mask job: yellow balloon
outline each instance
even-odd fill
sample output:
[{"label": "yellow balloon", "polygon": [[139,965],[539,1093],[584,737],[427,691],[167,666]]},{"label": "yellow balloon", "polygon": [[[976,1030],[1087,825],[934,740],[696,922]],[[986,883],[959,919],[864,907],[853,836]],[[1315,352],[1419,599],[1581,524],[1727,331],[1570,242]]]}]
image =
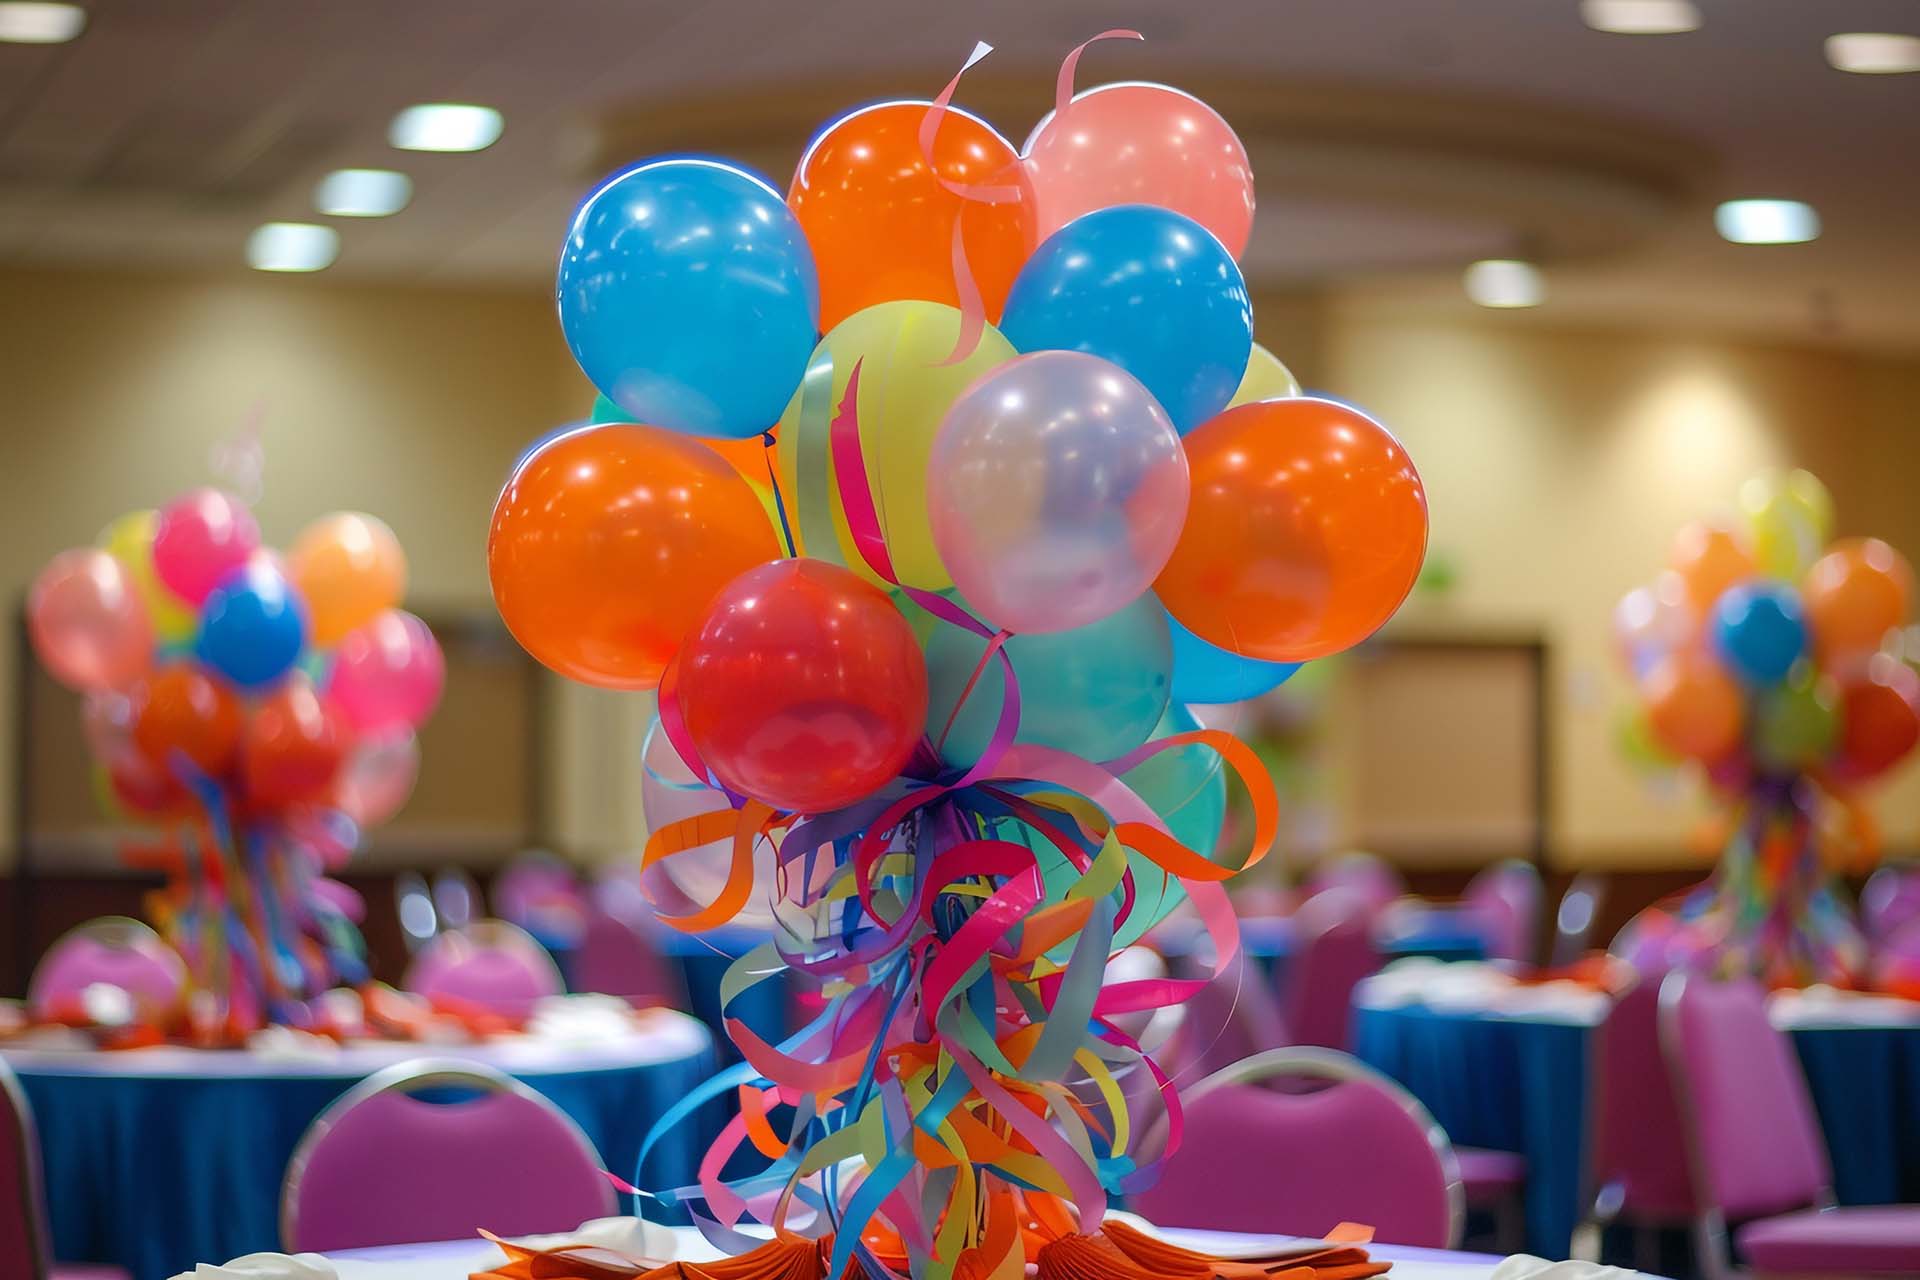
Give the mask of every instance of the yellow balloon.
[{"label": "yellow balloon", "polygon": [[1239,386],[1227,407],[1231,408],[1257,401],[1297,397],[1302,393],[1300,385],[1288,368],[1262,345],[1254,343],[1247,366]]},{"label": "yellow balloon", "polygon": [[1832,534],[1834,517],[1832,498],[1820,480],[1808,471],[1797,469],[1790,471],[1768,471],[1750,478],[1740,489],[1739,504],[1748,526],[1756,564],[1763,575],[1795,583],[1823,552]]},{"label": "yellow balloon", "polygon": [[154,509],[131,511],[117,518],[104,529],[97,540],[97,545],[123,564],[146,606],[149,620],[157,642],[162,645],[177,644],[190,638],[197,628],[197,612],[164,586],[153,568],[152,549],[159,516]]},{"label": "yellow balloon", "polygon": [[[937,591],[953,585],[934,547],[925,501],[925,478],[933,441],[950,404],[979,376],[1014,357],[1012,345],[989,324],[972,354],[954,365],[943,364],[954,348],[961,320],[958,309],[930,301],[902,300],[875,305],[848,316],[822,339],[814,354],[830,353],[833,364],[832,405],[837,409],[856,362],[861,366],[858,409],[863,457],[892,565],[903,584]],[[782,489],[796,544],[806,519],[797,482],[798,421],[804,390],[791,401],[779,425],[777,451]],[[843,562],[872,582],[878,583],[853,544],[835,483],[830,496],[831,516]]]}]

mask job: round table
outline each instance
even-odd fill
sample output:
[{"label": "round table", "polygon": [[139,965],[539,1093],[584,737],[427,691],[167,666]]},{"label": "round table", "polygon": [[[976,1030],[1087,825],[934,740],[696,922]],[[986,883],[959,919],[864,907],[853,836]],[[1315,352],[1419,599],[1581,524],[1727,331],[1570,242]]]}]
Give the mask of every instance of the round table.
[{"label": "round table", "polygon": [[111,1053],[23,1048],[0,1049],[24,1087],[38,1122],[55,1255],[64,1261],[117,1263],[140,1280],[161,1280],[202,1260],[277,1248],[280,1187],[291,1153],[310,1123],[340,1094],[375,1070],[424,1055],[485,1063],[519,1078],[556,1103],[581,1126],[611,1170],[645,1185],[681,1185],[694,1179],[700,1143],[695,1136],[660,1144],[638,1180],[633,1166],[648,1128],[673,1102],[707,1078],[714,1068],[713,1042],[705,1026],[687,1015],[661,1009],[627,1036],[572,1042],[517,1037],[473,1045],[358,1043],[321,1057],[268,1056],[248,1051],[161,1047]]},{"label": "round table", "polygon": [[[1500,1011],[1489,1008],[1431,1008],[1419,1003],[1380,1003],[1363,986],[1356,996],[1353,1045],[1356,1055],[1402,1083],[1425,1104],[1455,1143],[1521,1152],[1527,1159],[1526,1244],[1530,1252],[1562,1258],[1583,1212],[1584,1158],[1592,1037],[1598,1014]],[[1801,1058],[1830,1153],[1836,1195],[1841,1204],[1898,1203],[1920,1199],[1920,1006],[1908,1017],[1887,1016],[1881,1004],[1870,1017],[1802,1011],[1787,1019],[1776,1009]]]}]

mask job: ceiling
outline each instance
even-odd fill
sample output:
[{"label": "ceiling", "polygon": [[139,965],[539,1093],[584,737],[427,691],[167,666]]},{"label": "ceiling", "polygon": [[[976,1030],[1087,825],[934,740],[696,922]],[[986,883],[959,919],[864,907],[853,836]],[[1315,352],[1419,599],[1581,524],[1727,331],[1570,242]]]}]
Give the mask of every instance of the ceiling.
[{"label": "ceiling", "polygon": [[[1698,0],[1706,25],[1690,35],[1633,38],[1589,31],[1574,0],[979,0],[842,0],[810,5],[781,0],[96,0],[87,32],[70,46],[0,46],[0,262],[239,271],[246,234],[263,220],[310,218],[313,183],[336,166],[397,166],[415,178],[414,205],[394,219],[342,223],[343,256],[325,278],[535,284],[549,275],[567,216],[601,169],[657,146],[723,146],[785,178],[801,139],[831,112],[883,93],[933,94],[980,39],[997,46],[958,95],[1017,142],[1051,103],[1053,69],[1068,46],[1106,27],[1138,27],[1147,43],[1105,42],[1086,54],[1079,81],[1160,78],[1212,99],[1249,142],[1261,206],[1246,268],[1257,285],[1308,286],[1445,312],[1465,312],[1458,271],[1474,257],[1525,253],[1548,268],[1549,303],[1525,322],[1701,327],[1873,348],[1920,349],[1920,76],[1848,76],[1824,64],[1822,39],[1842,30],[1920,31],[1916,0]],[[506,113],[505,137],[479,155],[418,155],[389,149],[384,127],[398,107],[430,99],[485,102]],[[1758,195],[1804,198],[1819,207],[1826,232],[1810,245],[1748,248],[1721,243],[1710,222],[1717,200]]]}]

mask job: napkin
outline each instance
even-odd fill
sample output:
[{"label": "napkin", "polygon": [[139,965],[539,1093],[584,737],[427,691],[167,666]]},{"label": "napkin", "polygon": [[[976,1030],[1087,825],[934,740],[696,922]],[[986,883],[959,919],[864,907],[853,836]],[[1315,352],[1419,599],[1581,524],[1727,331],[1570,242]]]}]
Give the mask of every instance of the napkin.
[{"label": "napkin", "polygon": [[337,1280],[338,1274],[333,1265],[321,1255],[310,1253],[293,1255],[264,1252],[245,1255],[222,1265],[201,1263],[191,1272],[178,1273],[170,1280]]},{"label": "napkin", "polygon": [[1508,1257],[1496,1266],[1487,1280],[1627,1280],[1640,1274],[1632,1270],[1583,1261],[1550,1261],[1534,1256],[1521,1254]]}]

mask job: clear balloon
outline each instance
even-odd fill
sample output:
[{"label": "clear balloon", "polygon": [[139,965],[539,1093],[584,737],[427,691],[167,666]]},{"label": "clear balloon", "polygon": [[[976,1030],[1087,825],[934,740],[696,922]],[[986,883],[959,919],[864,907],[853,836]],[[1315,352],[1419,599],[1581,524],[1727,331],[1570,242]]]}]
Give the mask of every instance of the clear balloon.
[{"label": "clear balloon", "polygon": [[1762,574],[1790,582],[1798,581],[1820,555],[1832,533],[1834,519],[1833,500],[1824,485],[1812,473],[1797,469],[1790,471],[1769,471],[1753,477],[1742,486],[1738,498],[1756,565]]},{"label": "clear balloon", "polygon": [[1256,342],[1252,347],[1248,362],[1239,384],[1228,404],[1228,408],[1264,400],[1295,397],[1303,394],[1300,385],[1288,368],[1263,346]]},{"label": "clear balloon", "polygon": [[1024,161],[1037,198],[1040,230],[1043,237],[1087,213],[1117,205],[1146,204],[1172,209],[1205,227],[1237,259],[1248,243],[1254,212],[1254,180],[1245,148],[1225,120],[1204,102],[1178,89],[1152,83],[1119,83],[1100,86],[1075,95],[1062,113],[1050,112],[1036,127],[1026,143]]},{"label": "clear balloon", "polygon": [[332,803],[362,828],[376,827],[394,818],[410,797],[418,777],[420,755],[417,739],[410,729],[398,729],[362,738],[353,747],[342,764],[333,785]]},{"label": "clear balloon", "polygon": [[156,642],[163,645],[176,644],[190,639],[197,623],[196,613],[161,583],[153,564],[153,543],[159,520],[159,512],[147,509],[127,513],[109,524],[97,540],[98,545],[119,560],[145,605]]},{"label": "clear balloon", "polygon": [[1692,607],[1702,617],[1709,616],[1720,596],[1730,588],[1754,576],[1756,569],[1750,548],[1740,532],[1725,524],[1703,521],[1687,525],[1676,534],[1670,556],[1670,567],[1681,579]]},{"label": "clear balloon", "polygon": [[1657,662],[1641,683],[1641,698],[1653,736],[1664,748],[1678,756],[1713,764],[1731,755],[1740,744],[1744,714],[1742,693],[1737,683],[1718,662],[1704,655],[1685,652],[1671,655]]},{"label": "clear balloon", "polygon": [[270,557],[258,556],[224,578],[206,597],[194,651],[199,660],[245,691],[258,691],[273,685],[291,671],[305,646],[307,627],[304,605]]},{"label": "clear balloon", "polygon": [[247,722],[241,745],[241,774],[247,800],[255,806],[273,808],[317,799],[329,793],[352,740],[352,731],[338,707],[320,696],[307,679],[296,676],[257,704]]},{"label": "clear balloon", "polygon": [[160,510],[153,538],[152,559],[158,579],[187,605],[200,606],[219,583],[246,565],[260,546],[260,532],[252,512],[238,498],[213,488],[199,488],[186,494]]},{"label": "clear balloon", "polygon": [[[1168,705],[1174,658],[1164,612],[1148,594],[1103,619],[1066,631],[1015,635],[1003,643],[1020,688],[1020,717],[1015,741],[1056,748],[1095,761],[1114,760],[1144,743]],[[943,624],[934,631],[926,650],[929,691],[927,732],[951,766],[968,767],[984,754],[1000,717],[1006,686],[1005,670],[997,659],[980,666],[987,640],[964,628]]]},{"label": "clear balloon", "polygon": [[1171,553],[1188,513],[1187,463],[1172,423],[1139,381],[1104,360],[1074,352],[1050,351],[1019,357],[981,378],[954,403],[937,436],[925,479],[934,544],[955,585],[995,626],[1018,632],[1058,632],[1096,621],[1142,596]]},{"label": "clear balloon", "polygon": [[1762,688],[1779,683],[1807,649],[1808,634],[1797,591],[1780,583],[1757,581],[1738,585],[1723,593],[1714,609],[1713,628],[1718,653],[1747,684]]},{"label": "clear balloon", "polygon": [[132,740],[148,759],[171,772],[177,752],[206,774],[219,777],[231,766],[240,741],[243,722],[239,703],[227,686],[190,663],[175,663],[155,671],[135,688],[132,698],[133,713]]},{"label": "clear balloon", "polygon": [[691,434],[744,438],[762,433],[775,421],[800,380],[818,332],[819,294],[812,255],[800,226],[774,189],[747,171],[720,160],[686,157],[646,162],[611,177],[589,196],[575,216],[563,247],[557,283],[561,325],[578,364],[600,391],[642,423]]},{"label": "clear balloon", "polygon": [[1684,580],[1673,570],[1662,571],[1651,586],[1634,588],[1616,606],[1613,617],[1614,633],[1621,658],[1636,676],[1643,676],[1658,660],[1695,642],[1701,624],[1690,603]]},{"label": "clear balloon", "polygon": [[844,569],[809,558],[775,561],[743,573],[720,591],[703,621],[687,638],[679,663],[679,694],[689,736],[708,768],[730,788],[782,810],[813,813],[836,809],[868,795],[900,773],[922,735],[928,698],[925,666],[911,629],[884,593]]},{"label": "clear balloon", "polygon": [[114,556],[96,549],[75,549],[58,553],[37,576],[28,594],[27,613],[29,632],[36,654],[56,680],[75,690],[94,691],[124,688],[148,668],[154,639],[145,608],[127,570]]},{"label": "clear balloon", "polygon": [[1880,539],[1841,539],[1810,568],[1804,587],[1805,610],[1822,660],[1830,661],[1878,650],[1889,632],[1905,623],[1913,593],[1913,572],[1902,555]]},{"label": "clear balloon", "polygon": [[1252,307],[1238,267],[1217,239],[1191,220],[1164,209],[1132,204],[1088,214],[1053,233],[1038,247],[1015,281],[1000,328],[1015,348],[1025,354],[1045,350],[1081,351],[1114,363],[1145,385],[1183,435],[1227,407],[1247,366],[1252,346]]},{"label": "clear balloon", "polygon": [[1186,438],[1194,501],[1177,546],[1155,588],[1170,614],[1202,640],[1240,656],[1275,662],[1301,662],[1330,655],[1363,640],[1387,620],[1411,591],[1426,551],[1427,512],[1424,488],[1406,452],[1383,426],[1348,406],[1314,397],[1252,403],[1229,410]]},{"label": "clear balloon", "polygon": [[358,512],[339,512],[309,524],[297,537],[288,556],[288,574],[307,605],[313,644],[328,647],[338,643],[347,633],[401,602],[405,594],[407,567],[404,553],[392,530],[378,518]]},{"label": "clear balloon", "polygon": [[1205,642],[1168,614],[1173,650],[1172,698],[1179,703],[1215,704],[1237,702],[1256,697],[1280,686],[1299,669],[1300,663],[1267,662],[1246,658]]},{"label": "clear balloon", "polygon": [[445,683],[444,655],[430,628],[419,618],[402,610],[388,610],[346,636],[339,647],[326,691],[348,724],[362,734],[385,734],[422,725],[438,703]]},{"label": "clear balloon", "polygon": [[[648,830],[655,831],[681,820],[730,807],[726,795],[695,778],[677,754],[656,717],[643,743],[642,808]],[[672,914],[685,914],[713,903],[721,895],[731,875],[733,848],[728,838],[681,851],[659,862],[656,869],[685,903],[653,894],[654,904]],[[753,856],[755,890],[732,923],[746,928],[765,929],[773,925],[776,890],[776,853],[771,841],[762,836],[755,841]]]}]

